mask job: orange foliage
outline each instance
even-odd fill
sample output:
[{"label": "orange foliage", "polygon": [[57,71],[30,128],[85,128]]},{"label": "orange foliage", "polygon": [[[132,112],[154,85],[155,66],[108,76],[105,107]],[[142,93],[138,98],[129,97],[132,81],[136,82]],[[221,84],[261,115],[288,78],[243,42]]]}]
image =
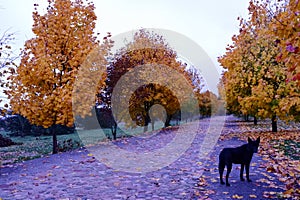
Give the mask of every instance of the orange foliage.
[{"label": "orange foliage", "polygon": [[[227,108],[232,109],[231,111],[235,113],[241,113],[263,118],[272,118],[274,123],[276,122],[276,117],[286,120],[299,120],[300,102],[300,94],[299,90],[293,81],[287,81],[288,67],[286,60],[278,59],[279,52],[283,55],[282,48],[278,45],[278,41],[281,41],[283,37],[279,40],[274,37],[274,33],[272,27],[274,27],[274,19],[282,14],[273,14],[269,9],[269,4],[250,1],[249,10],[250,17],[248,20],[240,19],[240,33],[232,37],[233,44],[227,47],[225,55],[219,58],[221,65],[227,70],[224,74],[223,82],[226,93]],[[291,63],[294,55],[289,54]],[[293,63],[298,66],[299,59]]]},{"label": "orange foliage", "polygon": [[[147,121],[149,109],[155,104],[159,104],[165,107],[168,116],[172,115],[179,109],[179,105],[177,101],[186,105],[191,101],[191,95],[193,95],[193,89],[200,86],[193,85],[194,75],[187,70],[184,64],[177,60],[177,54],[168,44],[163,37],[155,33],[142,29],[135,33],[133,40],[128,43],[115,54],[114,59],[108,68],[108,80],[106,89],[106,93],[109,97],[104,100],[107,105],[114,104],[112,109],[118,112],[114,117],[117,122],[124,121],[128,126],[147,125],[149,120]],[[129,103],[130,118],[126,111]],[[138,122],[132,123],[131,117],[135,120],[141,119]],[[111,98],[114,93],[116,98]]]},{"label": "orange foliage", "polygon": [[282,60],[286,65],[289,69],[289,73],[288,73],[290,81],[298,81],[298,87],[300,84],[300,20],[300,2],[297,0],[291,0],[289,1],[285,0],[283,6],[279,6],[283,4],[277,3],[276,8],[277,8],[276,13],[273,19],[271,24],[270,29],[271,34],[275,36],[280,47],[280,51],[277,57],[278,60]]},{"label": "orange foliage", "polygon": [[80,68],[84,67],[90,69],[90,65],[81,65],[91,51],[99,44],[93,31],[95,27],[95,21],[97,18],[94,12],[95,6],[89,2],[85,4],[81,1],[61,0],[49,0],[46,14],[42,15],[38,12],[39,5],[35,3],[35,9],[33,13],[33,18],[34,22],[32,30],[35,35],[35,37],[26,41],[25,46],[22,52],[20,65],[17,67],[16,72],[11,74],[9,78],[9,88],[6,92],[10,100],[11,109],[15,112],[25,117],[32,123],[46,128],[56,124],[73,126],[74,121],[72,111],[72,92],[77,72]]}]

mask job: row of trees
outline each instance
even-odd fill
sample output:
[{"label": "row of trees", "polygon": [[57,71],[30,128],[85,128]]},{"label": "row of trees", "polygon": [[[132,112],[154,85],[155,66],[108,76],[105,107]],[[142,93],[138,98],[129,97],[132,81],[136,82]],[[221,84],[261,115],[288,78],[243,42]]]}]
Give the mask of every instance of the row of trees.
[{"label": "row of trees", "polygon": [[41,136],[50,135],[52,134],[51,129],[53,128],[57,135],[74,133],[75,129],[75,127],[69,127],[61,125],[56,125],[50,129],[51,128],[45,128],[41,126],[37,126],[30,123],[27,119],[20,115],[7,115],[6,117],[2,117],[0,120],[0,129],[5,131],[10,132],[9,136],[22,136],[20,137],[29,136]]},{"label": "row of trees", "polygon": [[300,73],[299,38],[300,28],[299,24],[300,16],[300,3],[294,0],[288,1],[262,1],[260,2],[251,0],[249,6],[249,19],[237,18],[240,22],[240,29],[239,34],[232,37],[233,44],[228,46],[225,54],[218,59],[221,64],[226,70],[224,73],[219,86],[220,93],[226,101],[228,110],[232,113],[237,114],[251,115],[256,118],[268,118],[272,119],[272,131],[277,132],[277,119],[290,120],[300,120]]},{"label": "row of trees", "polygon": [[[216,106],[211,109],[211,104],[218,104],[217,97],[208,91],[202,94],[203,86],[201,76],[192,67],[188,68],[186,64],[178,60],[177,54],[160,35],[143,30],[138,31],[134,36],[133,40],[120,49],[112,56],[111,51],[112,44],[110,32],[100,41],[96,38],[100,35],[94,32],[96,17],[94,4],[90,2],[57,0],[49,0],[47,11],[44,15],[39,14],[39,4],[34,5],[33,18],[34,22],[32,30],[36,36],[27,41],[21,54],[21,64],[7,68],[5,77],[9,77],[4,83],[6,95],[10,101],[10,109],[14,112],[27,119],[31,124],[49,129],[53,137],[53,153],[57,153],[58,147],[55,126],[59,125],[73,127],[75,116],[84,117],[91,114],[95,105],[104,107],[111,112],[104,114],[96,110],[99,121],[108,120],[110,125],[114,130],[114,138],[116,138],[116,127],[119,122],[125,122],[127,126],[147,126],[151,121],[151,117],[156,118],[164,115],[158,112],[151,112],[151,108],[158,104],[162,106],[165,113],[165,126],[169,125],[172,117],[179,113],[186,118],[192,117],[200,111],[191,108],[196,104],[203,116],[207,116],[217,111]],[[113,112],[115,120],[110,120]],[[125,81],[120,86],[119,81]],[[117,110],[116,115],[113,109]],[[129,110],[129,115],[125,112]],[[109,119],[101,118],[104,116]]]},{"label": "row of trees", "polygon": [[[213,113],[217,113],[217,109],[210,110],[213,103],[215,109],[218,104],[217,97],[208,91],[203,93],[203,81],[201,76],[192,66],[188,67],[186,63],[179,61],[177,54],[160,35],[142,29],[135,33],[133,40],[117,51],[113,56],[108,66],[107,71],[106,86],[98,94],[98,104],[103,104],[110,109],[113,103],[114,118],[115,120],[114,127],[121,121],[132,127],[139,126],[144,126],[146,132],[148,125],[151,121],[153,127],[154,120],[150,119],[160,118],[161,121],[165,122],[165,126],[169,126],[172,119],[180,117],[183,120],[193,118],[196,114],[199,118],[199,111],[202,116],[209,116]],[[150,109],[156,104],[161,105],[165,111],[165,118],[162,113],[151,114]],[[200,110],[192,109],[193,103],[196,103]],[[194,97],[198,102],[192,102]]]}]

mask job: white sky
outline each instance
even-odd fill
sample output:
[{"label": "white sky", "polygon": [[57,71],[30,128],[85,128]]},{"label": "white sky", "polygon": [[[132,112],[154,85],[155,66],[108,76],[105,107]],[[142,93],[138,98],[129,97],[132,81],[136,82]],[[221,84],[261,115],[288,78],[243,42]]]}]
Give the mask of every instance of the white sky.
[{"label": "white sky", "polygon": [[[232,35],[238,33],[238,25],[237,16],[247,17],[248,0],[228,0],[224,1],[218,0],[104,0],[94,0],[96,8],[96,15],[98,16],[97,25],[95,32],[100,32],[103,37],[106,32],[111,32],[113,36],[125,32],[141,28],[160,28],[172,30],[182,34],[193,40],[205,50],[212,60],[220,72],[221,70],[217,61],[217,57],[224,54],[226,45],[231,42]],[[47,0],[0,0],[0,35],[6,30],[16,33],[15,49],[22,48],[25,41],[33,36],[31,30],[33,22],[32,18],[33,4],[38,3],[47,6]]]}]

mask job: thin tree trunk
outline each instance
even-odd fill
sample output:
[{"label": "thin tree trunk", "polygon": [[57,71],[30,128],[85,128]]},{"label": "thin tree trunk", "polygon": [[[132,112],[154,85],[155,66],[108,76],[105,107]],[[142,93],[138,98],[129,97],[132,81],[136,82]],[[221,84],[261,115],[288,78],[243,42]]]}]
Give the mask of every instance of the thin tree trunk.
[{"label": "thin tree trunk", "polygon": [[113,140],[116,140],[116,128],[113,128],[112,130]]},{"label": "thin tree trunk", "polygon": [[155,127],[154,126],[155,122],[154,119],[151,119],[152,130],[153,132]]},{"label": "thin tree trunk", "polygon": [[249,115],[247,114],[245,116],[244,114],[244,119],[247,123],[249,120]]},{"label": "thin tree trunk", "polygon": [[166,120],[165,123],[165,127],[166,127],[170,126],[171,118],[172,120],[172,115],[167,114]]},{"label": "thin tree trunk", "polygon": [[277,132],[277,121],[276,116],[273,116],[272,119],[272,132]]},{"label": "thin tree trunk", "polygon": [[257,125],[258,121],[256,116],[254,116],[254,125]]},{"label": "thin tree trunk", "polygon": [[151,107],[151,103],[149,102],[144,102],[145,113],[146,113],[144,124],[144,132],[147,132],[148,131],[148,127],[150,120],[149,111]]},{"label": "thin tree trunk", "polygon": [[53,154],[57,154],[58,152],[58,147],[57,136],[53,125],[51,128],[51,130],[53,138]]},{"label": "thin tree trunk", "polygon": [[[25,136],[24,131],[24,123],[23,123],[20,115],[17,115],[17,117],[19,121],[21,128],[20,132],[21,131],[20,135],[22,136],[20,137],[24,137]],[[19,136],[19,133],[18,134]]]},{"label": "thin tree trunk", "polygon": [[116,140],[117,139],[116,135],[117,129],[117,124],[115,121],[112,127],[112,130],[113,140]]}]

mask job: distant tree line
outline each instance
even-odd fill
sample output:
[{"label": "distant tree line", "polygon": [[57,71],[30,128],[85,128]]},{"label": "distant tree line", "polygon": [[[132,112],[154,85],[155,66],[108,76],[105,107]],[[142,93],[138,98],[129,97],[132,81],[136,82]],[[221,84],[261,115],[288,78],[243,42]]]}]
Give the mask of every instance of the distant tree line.
[{"label": "distant tree line", "polygon": [[51,129],[55,130],[58,135],[74,133],[75,129],[75,126],[71,127],[69,127],[61,125],[55,125],[51,127],[47,128],[44,128],[44,127],[31,124],[28,119],[20,115],[16,114],[17,115],[6,115],[6,117],[2,117],[0,120],[0,128],[5,131],[10,132],[9,136],[22,136],[20,137],[29,136],[42,136],[51,135]]}]

